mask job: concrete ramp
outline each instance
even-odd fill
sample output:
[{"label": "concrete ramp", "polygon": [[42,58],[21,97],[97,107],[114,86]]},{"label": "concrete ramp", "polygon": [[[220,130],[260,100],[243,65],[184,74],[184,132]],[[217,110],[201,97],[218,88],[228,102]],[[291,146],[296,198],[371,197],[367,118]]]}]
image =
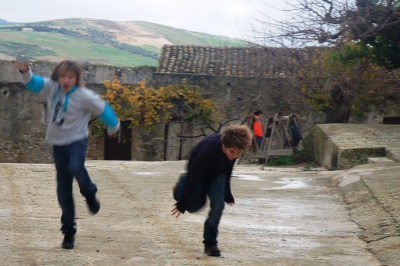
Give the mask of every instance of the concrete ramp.
[{"label": "concrete ramp", "polygon": [[386,157],[400,163],[400,125],[396,125],[376,124],[372,125],[366,124],[321,124],[313,127],[309,133],[304,137],[304,146],[312,159],[328,169],[336,170],[337,169],[349,169],[355,166],[368,163],[368,158],[377,157]]}]

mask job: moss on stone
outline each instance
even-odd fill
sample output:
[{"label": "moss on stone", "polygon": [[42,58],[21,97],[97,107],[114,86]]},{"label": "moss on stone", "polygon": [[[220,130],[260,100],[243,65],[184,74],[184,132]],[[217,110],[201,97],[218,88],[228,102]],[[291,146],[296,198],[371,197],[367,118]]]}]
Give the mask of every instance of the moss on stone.
[{"label": "moss on stone", "polygon": [[386,152],[384,147],[376,147],[372,148],[355,148],[349,149],[339,150],[338,155],[338,169],[348,169],[357,165],[364,164],[368,163],[368,158],[375,157],[384,157],[386,156]]}]

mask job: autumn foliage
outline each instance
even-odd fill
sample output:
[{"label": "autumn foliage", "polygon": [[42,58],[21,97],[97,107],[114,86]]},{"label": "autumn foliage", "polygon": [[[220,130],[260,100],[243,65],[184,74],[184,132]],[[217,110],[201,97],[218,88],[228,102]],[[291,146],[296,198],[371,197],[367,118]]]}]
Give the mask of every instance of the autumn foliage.
[{"label": "autumn foliage", "polygon": [[[167,122],[173,118],[180,121],[190,122],[194,121],[207,123],[211,122],[213,116],[216,111],[216,106],[213,100],[203,98],[199,86],[190,87],[184,79],[181,85],[171,85],[155,89],[147,86],[145,79],[137,84],[123,84],[119,78],[115,77],[112,81],[108,80],[103,82],[107,92],[102,96],[112,107],[121,121],[129,121],[131,127],[142,126],[149,132],[155,131],[158,125],[163,122]],[[103,136],[106,128],[97,120],[91,126],[91,134],[95,136]]]}]

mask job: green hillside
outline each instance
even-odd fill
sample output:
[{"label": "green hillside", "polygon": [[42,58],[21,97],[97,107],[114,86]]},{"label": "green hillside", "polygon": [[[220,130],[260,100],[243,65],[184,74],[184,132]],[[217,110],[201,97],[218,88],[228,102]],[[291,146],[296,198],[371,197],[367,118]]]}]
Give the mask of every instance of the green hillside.
[{"label": "green hillside", "polygon": [[89,19],[67,19],[21,24],[9,24],[0,26],[0,58],[12,58],[18,60],[41,60],[58,61],[66,59],[102,64],[131,67],[147,65],[158,66],[158,60],[162,45],[168,44],[185,45],[220,46],[247,46],[246,42],[230,38],[189,31],[146,22],[123,22]]},{"label": "green hillside", "polygon": [[226,46],[239,46],[241,47],[246,46],[249,44],[243,41],[223,36],[219,36],[208,34],[189,31],[188,30],[178,29],[171,27],[152,23],[146,22],[135,22],[140,25],[141,25],[166,37],[170,41],[174,44],[179,45],[189,45],[212,46],[219,46],[217,47]]},{"label": "green hillside", "polygon": [[28,32],[2,32],[0,35],[0,53],[16,56],[18,60],[25,59],[48,60],[50,61],[55,60],[69,59],[73,60],[107,64],[118,66],[130,66],[132,67],[144,65],[149,65],[156,66],[158,60],[136,54],[127,52],[105,45],[99,45],[86,41],[56,33]]}]

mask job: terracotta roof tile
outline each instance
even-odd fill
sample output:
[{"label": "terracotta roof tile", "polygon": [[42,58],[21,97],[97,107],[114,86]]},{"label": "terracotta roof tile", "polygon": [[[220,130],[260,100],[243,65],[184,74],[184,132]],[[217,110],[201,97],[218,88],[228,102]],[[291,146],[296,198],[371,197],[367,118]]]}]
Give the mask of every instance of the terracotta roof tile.
[{"label": "terracotta roof tile", "polygon": [[269,77],[286,75],[285,70],[287,61],[282,53],[283,50],[278,48],[255,48],[233,47],[219,47],[197,46],[186,46],[167,45],[163,46],[157,71],[159,73],[172,73],[170,74],[187,73],[220,76],[262,77]]}]

